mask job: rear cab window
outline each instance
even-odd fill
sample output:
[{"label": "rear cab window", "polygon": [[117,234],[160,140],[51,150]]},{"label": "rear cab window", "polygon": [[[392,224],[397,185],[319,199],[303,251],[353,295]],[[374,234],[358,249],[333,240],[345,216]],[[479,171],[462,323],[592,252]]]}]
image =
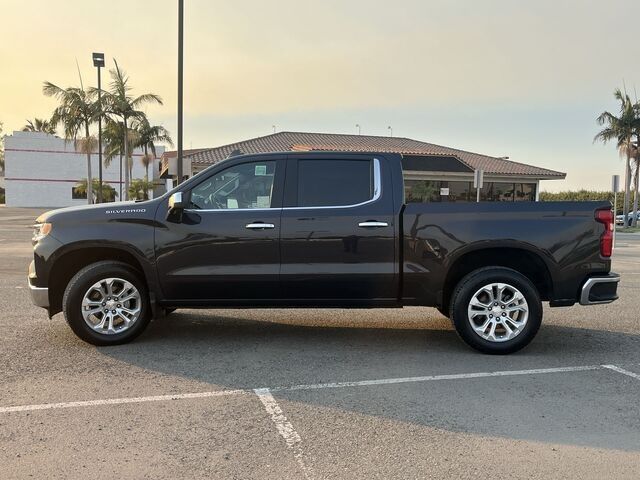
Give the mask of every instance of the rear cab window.
[{"label": "rear cab window", "polygon": [[374,161],[370,159],[315,159],[301,159],[297,161],[297,176],[295,201],[296,207],[333,207],[357,205],[372,200],[375,194]]}]

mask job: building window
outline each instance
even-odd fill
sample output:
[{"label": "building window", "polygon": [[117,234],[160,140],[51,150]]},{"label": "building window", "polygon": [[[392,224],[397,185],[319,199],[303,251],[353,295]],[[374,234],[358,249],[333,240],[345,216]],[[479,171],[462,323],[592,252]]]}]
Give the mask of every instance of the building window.
[{"label": "building window", "polygon": [[[472,182],[456,181],[412,180],[405,180],[405,198],[407,203],[450,202],[476,202],[476,191]],[[480,201],[535,201],[536,193],[536,183],[530,183],[484,182],[483,187],[480,191]],[[448,195],[441,195],[441,189],[448,188]]]},{"label": "building window", "polygon": [[536,183],[515,183],[515,201],[535,201],[536,197]]},{"label": "building window", "polygon": [[430,180],[405,180],[405,199],[406,203],[417,203],[440,202],[440,186],[442,182]]},{"label": "building window", "polygon": [[[490,183],[485,184],[486,189],[485,198],[482,200],[491,201],[514,201],[514,196],[513,194],[514,190],[514,183],[488,182]],[[482,191],[481,194],[482,197]]]},{"label": "building window", "polygon": [[78,187],[72,187],[72,199],[87,199],[87,194],[86,189],[82,189],[83,191]]},{"label": "building window", "polygon": [[[475,200],[475,197],[471,195],[471,191],[474,185],[470,182],[454,181],[449,182],[441,182],[448,185],[443,185],[443,187],[449,188],[449,195],[445,198],[450,202],[467,202],[471,200]],[[443,202],[445,199],[443,196]]]}]

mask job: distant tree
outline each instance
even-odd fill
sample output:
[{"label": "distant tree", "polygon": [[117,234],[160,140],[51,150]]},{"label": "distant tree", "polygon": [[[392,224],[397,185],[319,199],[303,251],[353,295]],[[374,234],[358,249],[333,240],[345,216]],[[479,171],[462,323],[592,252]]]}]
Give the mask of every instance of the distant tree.
[{"label": "distant tree", "polygon": [[[103,93],[103,104],[105,107],[105,112],[111,116],[122,120],[123,128],[122,132],[123,140],[124,157],[129,162],[130,154],[129,142],[123,139],[129,138],[129,129],[131,121],[140,121],[147,116],[141,109],[145,104],[152,103],[162,104],[162,99],[157,95],[149,93],[134,97],[130,95],[131,88],[128,82],[129,80],[125,72],[121,69],[114,58],[115,68],[110,70],[111,80],[109,91]],[[128,195],[130,176],[130,168],[125,168],[125,195]]]},{"label": "distant tree", "polygon": [[[108,184],[103,182],[102,187],[102,197],[105,202],[113,202],[118,195],[114,187]],[[88,185],[86,177],[76,184],[76,188],[77,192],[83,195],[86,194],[88,195],[87,189]],[[100,188],[99,181],[98,179],[92,179],[92,186],[91,190],[93,195],[97,197],[97,193]]]},{"label": "distant tree", "polygon": [[56,130],[55,126],[50,121],[38,118],[34,118],[34,120],[27,120],[27,122],[21,131],[30,132],[43,132],[49,134],[55,134]]},{"label": "distant tree", "polygon": [[146,179],[133,179],[130,184],[129,191],[129,198],[137,200],[148,200],[149,198],[148,192],[154,188],[154,184]]},{"label": "distant tree", "polygon": [[614,92],[614,96],[620,103],[620,111],[618,116],[606,111],[599,115],[596,120],[598,124],[605,127],[594,137],[594,142],[601,141],[605,144],[610,141],[615,140],[620,155],[626,157],[625,172],[625,189],[623,201],[623,214],[626,218],[629,212],[629,204],[631,185],[631,165],[632,143],[633,138],[637,133],[640,128],[640,118],[638,115],[638,107],[632,103],[628,95],[617,88]]},{"label": "distant tree", "polygon": [[[59,106],[54,111],[50,122],[54,127],[62,123],[65,138],[74,141],[74,146],[78,150],[79,142],[83,137],[85,139],[84,146],[90,144],[90,126],[97,118],[99,111],[94,92],[84,90],[81,80],[81,87],[73,87],[63,88],[48,82],[44,82],[43,93],[47,96],[55,97],[59,102]],[[91,151],[85,147],[84,152],[87,156],[87,176],[90,180],[88,184],[88,203],[93,203],[91,161]]]},{"label": "distant tree", "polygon": [[164,142],[173,148],[173,142],[168,131],[164,127],[157,125],[152,126],[146,117],[143,117],[135,122],[133,128],[138,132],[138,138],[136,144],[137,147],[142,147],[144,154],[141,160],[145,168],[145,180],[149,181],[149,166],[155,158],[157,158],[155,142]]}]

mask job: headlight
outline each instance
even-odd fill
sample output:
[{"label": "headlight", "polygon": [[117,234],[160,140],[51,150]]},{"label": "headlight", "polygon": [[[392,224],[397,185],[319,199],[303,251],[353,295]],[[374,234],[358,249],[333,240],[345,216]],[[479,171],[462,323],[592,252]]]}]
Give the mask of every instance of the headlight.
[{"label": "headlight", "polygon": [[38,242],[43,238],[49,234],[52,228],[52,223],[41,223],[33,225],[34,231],[33,230],[32,244],[34,245]]}]

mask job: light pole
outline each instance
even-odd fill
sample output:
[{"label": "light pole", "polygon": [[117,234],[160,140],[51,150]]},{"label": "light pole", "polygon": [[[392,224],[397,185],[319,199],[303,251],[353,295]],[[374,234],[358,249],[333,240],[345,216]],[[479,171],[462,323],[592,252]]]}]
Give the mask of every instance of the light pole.
[{"label": "light pole", "polygon": [[178,109],[177,142],[177,185],[182,181],[183,173],[183,46],[184,4],[184,0],[178,0]]},{"label": "light pole", "polygon": [[104,55],[103,53],[98,53],[94,52],[92,55],[93,60],[93,64],[97,69],[98,102],[99,113],[98,118],[98,152],[99,162],[98,166],[99,178],[99,182],[97,196],[97,202],[101,204],[103,200],[102,189],[103,181],[102,158],[102,131],[101,126],[102,114],[101,91],[101,68],[105,66]]}]

